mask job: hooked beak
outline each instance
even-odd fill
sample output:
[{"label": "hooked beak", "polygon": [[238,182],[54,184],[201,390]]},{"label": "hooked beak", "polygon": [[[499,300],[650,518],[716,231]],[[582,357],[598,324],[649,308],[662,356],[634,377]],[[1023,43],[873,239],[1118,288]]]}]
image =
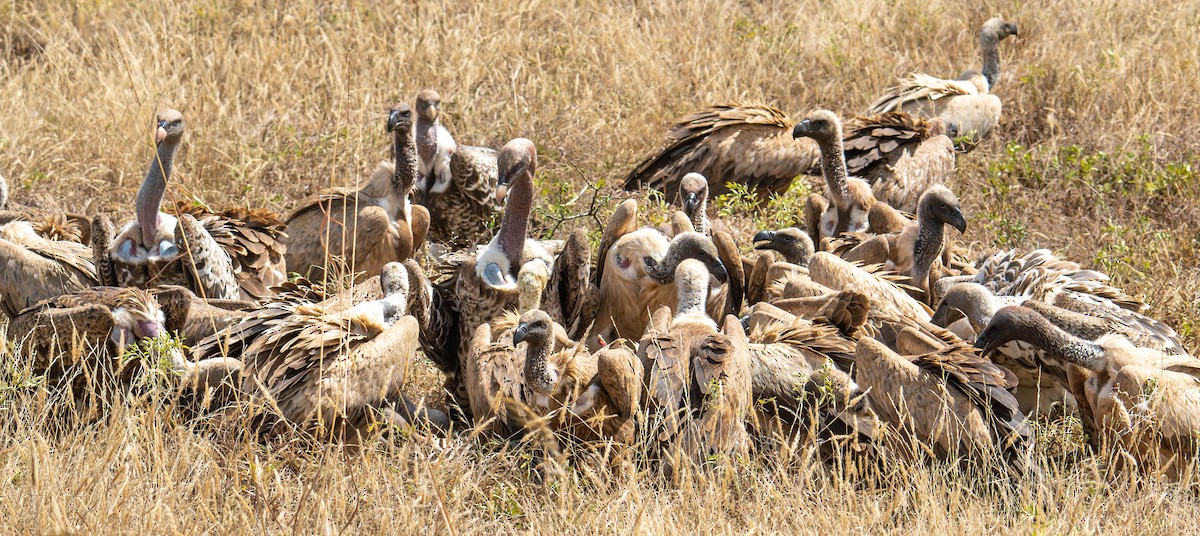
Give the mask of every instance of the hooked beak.
[{"label": "hooked beak", "polygon": [[952,322],[950,316],[954,313],[961,313],[956,309],[943,303],[937,307],[930,321],[934,325],[941,327],[945,327]]},{"label": "hooked beak", "polygon": [[1002,342],[998,342],[990,339],[985,332],[977,338],[974,344],[976,347],[981,349],[982,355],[986,356],[1004,343]]},{"label": "hooked beak", "polygon": [[967,226],[967,222],[961,211],[956,209],[950,216],[949,223],[961,233],[959,234],[965,233]]},{"label": "hooked beak", "polygon": [[514,331],[512,341],[514,346],[523,342],[526,338],[528,334],[528,324],[524,323],[520,323]]},{"label": "hooked beak", "polygon": [[400,110],[394,110],[390,112],[389,117],[387,123],[387,132],[390,133],[394,131],[396,127],[400,120]]},{"label": "hooked beak", "polygon": [[724,265],[720,260],[716,260],[714,265],[712,266],[710,270],[713,276],[717,278],[722,284],[728,281],[728,273]]},{"label": "hooked beak", "polygon": [[753,237],[754,249],[759,250],[768,250],[775,249],[774,242],[776,235],[775,231],[760,231]]},{"label": "hooked beak", "polygon": [[166,126],[168,126],[168,122],[164,120],[158,121],[158,126],[155,137],[155,141],[156,145],[161,144],[162,142],[167,136]]},{"label": "hooked beak", "polygon": [[694,192],[690,192],[686,194],[683,204],[684,211],[689,215],[694,214],[697,208],[698,204],[698,195]]},{"label": "hooked beak", "polygon": [[798,123],[797,123],[792,132],[793,139],[794,138],[806,137],[811,130],[811,121],[806,119]]}]

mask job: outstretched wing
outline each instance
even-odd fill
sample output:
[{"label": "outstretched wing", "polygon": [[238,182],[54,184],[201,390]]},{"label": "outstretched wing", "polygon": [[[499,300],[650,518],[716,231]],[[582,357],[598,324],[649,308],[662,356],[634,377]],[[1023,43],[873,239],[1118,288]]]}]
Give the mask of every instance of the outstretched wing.
[{"label": "outstretched wing", "polygon": [[759,104],[730,103],[715,105],[705,110],[682,117],[669,130],[667,147],[643,160],[628,176],[624,186],[627,191],[647,187],[663,191],[669,202],[677,197],[679,181],[689,172],[701,173],[708,178],[710,195],[719,195],[728,191],[727,182],[743,183],[750,191],[771,193],[785,190],[795,177],[815,167],[819,161],[819,151],[812,140],[792,140],[790,131],[794,125],[793,121],[775,107]]}]

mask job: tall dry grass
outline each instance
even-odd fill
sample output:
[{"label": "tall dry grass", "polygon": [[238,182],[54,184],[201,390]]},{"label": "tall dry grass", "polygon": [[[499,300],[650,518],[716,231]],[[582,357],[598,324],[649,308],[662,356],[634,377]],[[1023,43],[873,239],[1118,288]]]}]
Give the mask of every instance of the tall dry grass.
[{"label": "tall dry grass", "polygon": [[[361,181],[385,154],[384,112],[391,103],[431,86],[442,93],[450,127],[461,143],[495,146],[520,135],[537,141],[543,167],[539,231],[548,231],[546,213],[586,211],[584,203],[558,208],[588,184],[613,184],[646,152],[659,146],[667,122],[708,102],[763,99],[797,115],[820,106],[853,115],[898,76],[916,70],[949,77],[977,64],[974,38],[981,21],[998,13],[1020,24],[1021,35],[1002,44],[1004,118],[995,138],[961,160],[953,185],[972,216],[966,240],[975,251],[1010,245],[1054,247],[1068,257],[1105,270],[1183,332],[1194,350],[1200,298],[1197,110],[1200,57],[1200,4],[1182,1],[1086,0],[965,4],[940,0],[757,2],[703,0],[685,3],[621,2],[292,3],[264,8],[253,2],[11,2],[0,5],[0,172],[15,185],[14,198],[44,192],[71,207],[127,213],[151,154],[151,117],[163,105],[182,109],[189,124],[170,197],[287,210],[321,188]],[[1109,471],[1106,459],[1080,454],[1068,440],[1061,453],[1045,453],[1046,482],[990,484],[984,476],[938,465],[904,464],[855,476],[840,475],[800,452],[701,475],[671,487],[643,473],[590,477],[582,470],[548,484],[534,482],[528,451],[466,441],[440,445],[394,439],[357,453],[242,441],[212,434],[202,422],[182,421],[156,398],[128,401],[102,422],[50,433],[48,402],[19,366],[9,365],[0,383],[0,526],[3,532],[443,532],[860,532],[899,531],[1104,532],[1193,530],[1198,509],[1194,478],[1180,485]],[[778,222],[777,213],[761,210],[736,220],[743,233]]]}]

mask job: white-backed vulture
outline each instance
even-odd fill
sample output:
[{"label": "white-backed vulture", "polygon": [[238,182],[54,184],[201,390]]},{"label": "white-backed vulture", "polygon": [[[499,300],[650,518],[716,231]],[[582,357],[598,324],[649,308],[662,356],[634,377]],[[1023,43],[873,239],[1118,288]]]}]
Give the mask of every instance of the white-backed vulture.
[{"label": "white-backed vulture", "polygon": [[424,242],[429,223],[429,215],[425,208],[410,204],[409,196],[418,174],[417,152],[414,144],[412,111],[406,103],[398,103],[389,111],[386,131],[392,135],[393,162],[382,162],[372,173],[367,184],[358,190],[338,189],[330,190],[307,202],[291,214],[287,220],[288,244],[286,265],[289,270],[314,280],[338,280],[342,269],[355,274],[354,281],[361,281],[380,271],[387,262],[401,262],[414,255]]},{"label": "white-backed vulture", "polygon": [[44,195],[35,197],[32,203],[20,204],[9,202],[9,185],[4,177],[0,175],[0,226],[19,221],[27,221],[37,234],[48,240],[55,241],[70,241],[88,244],[90,237],[90,220],[82,214],[66,212],[60,207],[55,199]]},{"label": "white-backed vulture", "polygon": [[933,271],[935,264],[943,258],[946,241],[944,225],[950,225],[961,233],[965,232],[967,224],[957,197],[946,186],[936,185],[927,189],[921,196],[915,220],[908,223],[901,232],[875,236],[863,241],[841,255],[849,260],[873,264],[882,264],[885,270],[908,276],[915,287],[925,293],[927,300],[931,298],[929,291],[934,276]]},{"label": "white-backed vulture", "polygon": [[846,232],[859,232],[867,230],[869,214],[876,202],[870,187],[865,181],[848,176],[846,159],[843,149],[842,123],[836,113],[828,110],[817,110],[795,125],[791,135],[796,138],[810,138],[815,141],[820,153],[822,171],[826,185],[825,199],[811,193],[806,206],[806,219],[814,242],[826,236],[836,236]]},{"label": "white-backed vulture", "polygon": [[[43,301],[19,314],[8,324],[7,337],[30,362],[35,373],[44,374],[51,385],[69,388],[77,396],[128,385],[144,364],[139,361],[130,362],[120,359],[129,349],[148,339],[153,339],[179,329],[185,319],[180,316],[167,316],[152,292],[134,288],[92,287],[77,290]],[[176,352],[182,356],[182,348],[168,346],[163,348],[167,353]],[[157,353],[152,345],[150,352]]]},{"label": "white-backed vulture", "polygon": [[904,357],[878,340],[863,337],[858,342],[855,362],[857,383],[867,392],[872,407],[882,422],[903,433],[888,443],[898,451],[913,454],[914,441],[926,444],[940,459],[963,457],[978,463],[1004,451],[1008,462],[1020,474],[1031,468],[1032,432],[1016,400],[1008,391],[1014,383],[1005,371],[981,356],[976,349],[961,341],[951,344],[939,340],[933,341],[926,352]]},{"label": "white-backed vulture", "polygon": [[[672,307],[676,302],[675,271],[684,259],[699,259],[707,268],[705,273],[712,273],[719,282],[724,283],[730,278],[715,243],[703,235],[693,232],[682,233],[669,241],[657,229],[643,228],[618,237],[602,259],[599,303],[594,326],[587,340],[589,348],[596,350],[606,342],[619,338],[638,339],[644,331],[651,312],[661,306]],[[713,318],[721,318],[725,311],[724,297],[719,296],[729,290],[725,284],[711,288]]]},{"label": "white-backed vulture", "polygon": [[36,232],[27,221],[15,221],[0,226],[0,309],[10,318],[41,301],[97,284],[96,271],[89,248],[77,242],[50,240]]},{"label": "white-backed vulture", "polygon": [[681,208],[692,224],[692,230],[712,237],[713,226],[707,215],[707,205],[709,188],[707,179],[701,174],[692,172],[685,175],[680,182]]},{"label": "white-backed vulture", "polygon": [[599,288],[591,282],[592,260],[586,232],[581,229],[575,229],[568,237],[561,252],[555,259],[552,273],[541,300],[541,308],[547,312],[554,321],[562,325],[571,339],[581,341],[595,319],[599,300]]},{"label": "white-backed vulture", "polygon": [[860,294],[845,291],[844,295],[826,301],[828,310],[813,315],[814,320],[797,316],[765,303],[756,304],[748,317],[753,395],[760,415],[755,427],[760,435],[772,432],[773,424],[782,426],[777,432],[788,434],[793,426],[816,425],[838,435],[854,432],[867,439],[873,436],[873,418],[862,399],[863,393],[849,375],[854,362],[855,344],[844,332],[855,333],[866,321],[868,300]]},{"label": "white-backed vulture", "polygon": [[492,218],[501,208],[507,184],[498,181],[497,151],[489,148],[459,145],[441,123],[441,97],[435,90],[427,89],[419,93],[415,101],[416,119],[415,136],[419,161],[419,172],[415,190],[418,203],[428,208],[430,216],[429,240],[453,247],[473,246],[479,238],[485,238]]},{"label": "white-backed vulture", "polygon": [[725,317],[720,329],[706,311],[706,301],[709,291],[709,274],[703,262],[686,258],[676,268],[677,301],[675,315],[666,305],[655,310],[637,351],[643,365],[646,384],[645,398],[650,416],[650,433],[659,446],[667,472],[672,473],[685,462],[702,463],[714,456],[737,456],[746,454],[750,445],[745,422],[750,413],[753,399],[749,342],[740,321],[732,315]]},{"label": "white-backed vulture", "polygon": [[999,98],[990,94],[998,82],[1000,63],[998,47],[1000,41],[1011,35],[1018,35],[1017,26],[1000,18],[992,18],[984,23],[979,34],[979,45],[982,58],[982,72],[967,70],[953,80],[941,79],[922,74],[914,74],[899,81],[899,85],[888,89],[883,95],[869,106],[867,113],[875,115],[893,111],[902,111],[928,118],[936,117],[957,126],[959,135],[969,138],[964,148],[971,148],[990,133],[999,121],[1002,106]]},{"label": "white-backed vulture", "polygon": [[947,124],[940,119],[928,120],[902,112],[889,112],[878,116],[854,118],[849,122],[844,144],[848,173],[852,176],[861,177],[872,185],[874,197],[896,209],[911,212],[916,211],[920,196],[929,187],[946,183],[952,175],[955,164],[955,153],[953,143],[957,127]]},{"label": "white-backed vulture", "polygon": [[[264,292],[264,280],[269,283],[281,280],[284,268],[275,262],[283,255],[282,232],[263,215],[263,225],[248,222],[219,221],[219,214],[209,220],[206,212],[198,211],[213,229],[224,229],[229,250],[223,248],[191,211],[182,211],[176,216],[160,212],[162,200],[173,170],[173,160],[184,133],[184,119],[179,111],[167,109],[157,116],[156,153],[137,195],[135,220],[124,225],[105,251],[97,245],[108,235],[104,228],[93,235],[93,250],[102,269],[100,275],[106,284],[144,288],[167,284],[183,285],[205,298],[226,299],[249,299]],[[246,282],[244,287],[239,285],[239,276]]]},{"label": "white-backed vulture", "polygon": [[1074,336],[1056,327],[1048,320],[1032,310],[1010,305],[999,310],[976,342],[986,355],[1008,341],[1019,340],[1028,342],[1044,351],[1037,355],[1044,359],[1040,364],[1078,396],[1080,405],[1091,410],[1082,412],[1086,430],[1100,434],[1130,452],[1136,461],[1151,471],[1160,471],[1178,479],[1195,459],[1200,428],[1200,360],[1187,355],[1168,355],[1159,350],[1137,347],[1124,335],[1108,334],[1091,341]]},{"label": "white-backed vulture", "polygon": [[366,434],[376,411],[401,397],[401,388],[418,349],[418,321],[408,313],[409,273],[400,263],[388,263],[380,274],[384,299],[359,303],[345,310],[328,311],[316,305],[295,301],[272,301],[237,323],[200,342],[194,352],[200,362],[215,357],[228,357],[241,361],[242,389],[252,400],[264,401],[271,414],[262,425],[277,417],[290,424],[313,432],[322,439],[354,442]]},{"label": "white-backed vulture", "polygon": [[793,140],[788,134],[796,123],[774,107],[758,104],[729,103],[716,105],[702,111],[681,117],[668,131],[668,146],[643,160],[626,178],[624,186],[626,190],[650,188],[664,192],[667,202],[675,202],[679,195],[679,184],[685,173],[696,172],[708,178],[709,195],[721,195],[729,191],[727,183],[739,183],[762,198],[786,191],[796,177],[815,167],[820,155],[815,144],[806,140]]},{"label": "white-backed vulture", "polygon": [[828,252],[816,252],[809,263],[809,274],[813,281],[834,290],[852,290],[866,295],[870,301],[873,311],[878,311],[886,314],[905,317],[924,322],[928,321],[933,311],[925,304],[913,298],[892,280],[879,274],[868,271]]}]

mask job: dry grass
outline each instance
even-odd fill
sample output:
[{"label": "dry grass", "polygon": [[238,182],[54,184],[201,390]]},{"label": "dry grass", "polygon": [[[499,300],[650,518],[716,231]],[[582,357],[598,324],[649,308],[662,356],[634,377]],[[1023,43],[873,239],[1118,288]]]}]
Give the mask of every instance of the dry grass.
[{"label": "dry grass", "polygon": [[[797,114],[819,106],[853,114],[896,77],[916,69],[947,77],[976,64],[974,34],[983,19],[999,13],[1019,23],[1022,35],[1002,45],[1004,117],[999,135],[962,160],[954,184],[972,217],[967,239],[976,251],[1013,244],[1046,247],[1107,272],[1185,334],[1194,350],[1200,295],[1200,181],[1196,71],[1200,70],[1200,5],[1187,1],[1067,0],[1045,9],[1040,2],[987,2],[978,10],[943,0],[866,0],[829,7],[817,1],[748,3],[704,0],[686,3],[451,2],[446,5],[294,2],[287,8],[260,9],[250,2],[139,3],[111,2],[8,2],[0,7],[0,171],[15,185],[14,198],[42,191],[71,206],[126,214],[150,156],[152,112],[166,104],[183,110],[190,124],[171,197],[287,210],[320,188],[360,181],[385,154],[384,112],[395,99],[411,99],[421,87],[439,88],[459,142],[496,146],[517,135],[535,139],[542,155],[540,230],[549,231],[556,216],[586,211],[590,192],[574,205],[562,206],[586,185],[614,184],[644,152],[657,147],[669,120],[709,102],[762,99]],[[1043,485],[1001,483],[939,465],[906,464],[849,476],[830,470],[801,451],[666,486],[644,474],[590,478],[582,470],[552,484],[533,483],[527,452],[462,441],[439,450],[418,441],[395,441],[353,454],[214,437],[199,423],[179,422],[162,403],[144,398],[123,404],[104,422],[50,434],[45,402],[18,369],[0,379],[0,527],[5,532],[439,532],[656,532],[836,531],[1175,532],[1196,526],[1197,479],[1178,484],[1107,472],[1103,459],[1045,454],[1050,473]],[[791,210],[759,210],[734,221],[743,231],[784,222]]]}]

